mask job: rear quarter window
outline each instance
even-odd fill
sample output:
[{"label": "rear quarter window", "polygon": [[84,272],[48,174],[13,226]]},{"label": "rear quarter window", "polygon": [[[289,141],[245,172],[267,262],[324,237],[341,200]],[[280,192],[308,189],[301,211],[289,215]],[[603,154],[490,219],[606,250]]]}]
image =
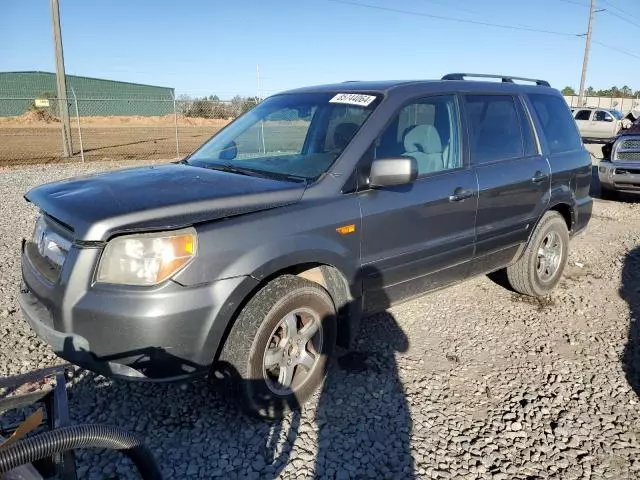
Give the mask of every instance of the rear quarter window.
[{"label": "rear quarter window", "polygon": [[582,145],[582,141],[568,107],[564,99],[552,95],[536,94],[530,94],[528,96],[538,120],[542,130],[541,133],[544,137],[551,153],[560,153],[580,149]]}]

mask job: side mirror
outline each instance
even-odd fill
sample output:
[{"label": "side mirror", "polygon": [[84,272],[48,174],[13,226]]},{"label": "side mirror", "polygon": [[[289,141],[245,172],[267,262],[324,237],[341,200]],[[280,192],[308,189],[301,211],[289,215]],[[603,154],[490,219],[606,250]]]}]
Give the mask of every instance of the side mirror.
[{"label": "side mirror", "polygon": [[412,183],[418,177],[418,166],[415,158],[409,156],[403,157],[380,158],[373,161],[369,177],[369,184],[373,187],[379,187],[401,185]]},{"label": "side mirror", "polygon": [[613,122],[614,120],[614,118],[610,116],[606,116],[604,120],[607,122]]},{"label": "side mirror", "polygon": [[237,147],[237,145],[235,141],[231,141],[221,152],[220,150],[219,159],[222,160],[232,160],[236,158],[238,152]]}]

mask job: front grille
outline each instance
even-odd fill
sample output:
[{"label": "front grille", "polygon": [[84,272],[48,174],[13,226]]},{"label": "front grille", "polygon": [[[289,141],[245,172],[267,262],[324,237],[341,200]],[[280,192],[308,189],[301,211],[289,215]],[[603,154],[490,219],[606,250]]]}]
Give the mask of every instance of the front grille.
[{"label": "front grille", "polygon": [[25,245],[24,253],[31,265],[45,278],[51,283],[55,283],[58,279],[62,268],[45,258],[39,253],[37,245],[30,241],[27,241]]},{"label": "front grille", "polygon": [[640,149],[639,151],[633,152],[623,151],[625,152],[618,152],[616,156],[616,160],[621,161],[640,161]]},{"label": "front grille", "polygon": [[636,149],[640,150],[640,139],[628,139],[626,140],[622,140],[620,146],[621,149]]},{"label": "front grille", "polygon": [[623,135],[618,138],[613,147],[613,161],[626,162],[640,162],[640,135]]},{"label": "front grille", "polygon": [[72,244],[71,235],[58,224],[42,216],[41,216],[36,223],[33,236],[31,240],[26,242],[25,249],[25,253],[30,262],[45,278],[51,282],[55,282],[58,278]]}]

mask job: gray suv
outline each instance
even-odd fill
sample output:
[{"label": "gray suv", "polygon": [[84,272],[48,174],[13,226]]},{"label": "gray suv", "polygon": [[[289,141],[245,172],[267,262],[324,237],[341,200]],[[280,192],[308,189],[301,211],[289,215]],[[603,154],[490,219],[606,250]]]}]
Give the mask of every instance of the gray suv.
[{"label": "gray suv", "polygon": [[21,306],[29,325],[63,358],[103,375],[146,381],[169,381],[209,375],[238,395],[249,412],[272,418],[308,399],[321,384],[336,346],[349,347],[360,326],[366,329],[366,314],[471,276],[503,270],[512,288],[525,295],[544,296],[556,286],[565,267],[570,238],[585,229],[591,214],[591,163],[565,100],[547,82],[515,83],[513,77],[497,77],[501,82],[469,80],[467,74],[451,74],[438,81],[351,82],[293,90],[269,98],[227,126],[187,158],[176,163],[123,170],[42,185],[29,191],[25,198],[42,210],[32,238],[23,240]]}]

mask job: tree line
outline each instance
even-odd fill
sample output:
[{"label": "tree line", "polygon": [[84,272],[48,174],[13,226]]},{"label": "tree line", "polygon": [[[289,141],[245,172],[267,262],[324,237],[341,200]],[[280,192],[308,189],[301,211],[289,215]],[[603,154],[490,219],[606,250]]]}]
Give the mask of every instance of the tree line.
[{"label": "tree line", "polygon": [[216,95],[212,95],[201,97],[192,97],[188,95],[180,95],[177,99],[177,109],[179,113],[188,117],[193,117],[223,119],[235,118],[241,115],[257,105],[260,101],[258,97],[242,97],[237,95],[229,101],[223,101]]},{"label": "tree line", "polygon": [[[626,85],[620,88],[614,86],[608,89],[596,90],[591,86],[585,89],[584,96],[593,97],[602,97],[625,98],[635,98],[640,97],[640,90],[632,91],[634,90],[630,87]],[[568,86],[562,90],[563,95],[579,95],[572,87]]]}]

